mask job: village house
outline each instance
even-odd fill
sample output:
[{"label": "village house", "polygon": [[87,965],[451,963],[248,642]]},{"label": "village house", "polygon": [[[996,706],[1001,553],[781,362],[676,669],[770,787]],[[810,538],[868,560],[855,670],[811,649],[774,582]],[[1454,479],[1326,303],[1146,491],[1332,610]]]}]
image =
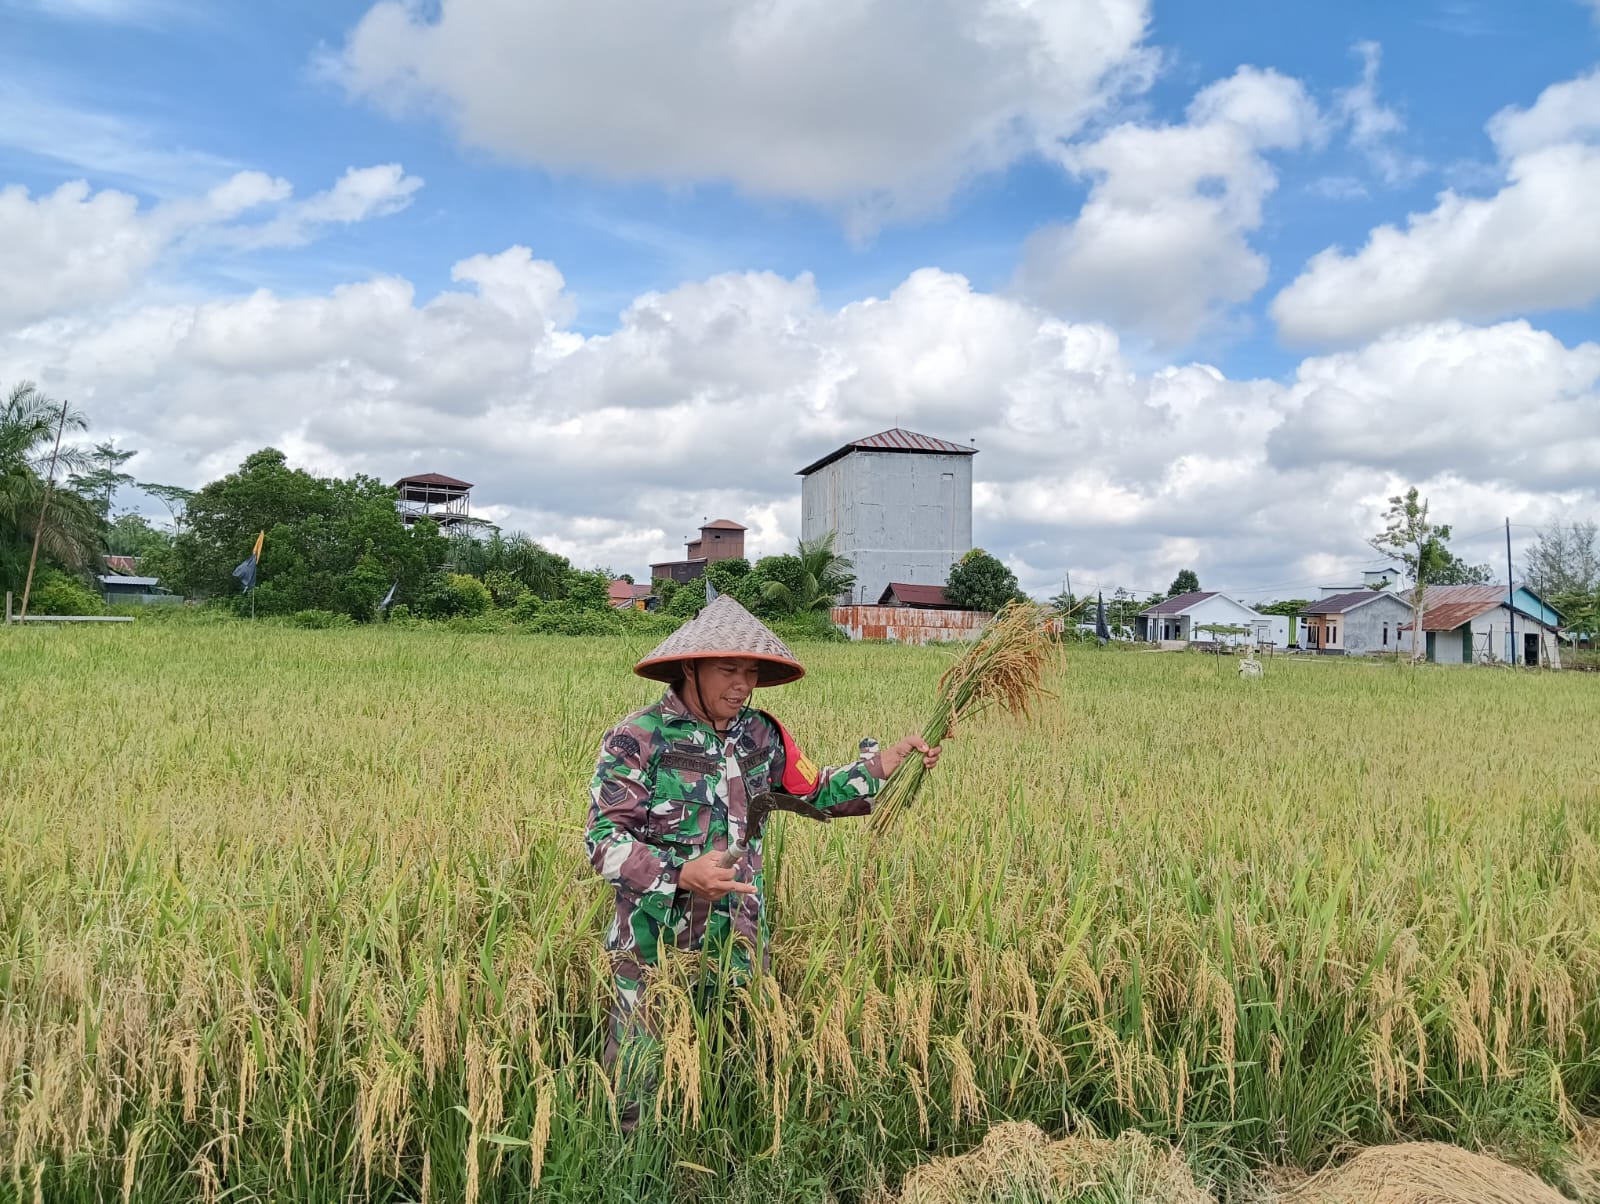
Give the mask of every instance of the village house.
[{"label": "village house", "polygon": [[[1427,661],[1448,664],[1515,663],[1560,668],[1559,614],[1526,586],[1519,586],[1509,597],[1504,585],[1428,586],[1424,596],[1423,631]],[[1405,627],[1405,650],[1411,649],[1409,620]]]},{"label": "village house", "polygon": [[878,606],[902,607],[916,609],[941,610],[958,610],[963,609],[947,599],[942,586],[901,583],[889,583],[877,600]]},{"label": "village house", "polygon": [[654,593],[651,585],[633,583],[624,578],[618,578],[609,583],[608,596],[610,604],[614,609],[647,609]]},{"label": "village house", "polygon": [[1395,653],[1401,651],[1401,630],[1412,618],[1411,608],[1404,599],[1389,590],[1367,588],[1331,595],[1308,605],[1299,613],[1302,626],[1301,646],[1304,650],[1328,654],[1361,655]]},{"label": "village house", "polygon": [[[1286,647],[1288,624],[1285,616],[1265,616],[1248,606],[1217,591],[1195,591],[1174,596],[1145,609],[1135,617],[1134,639],[1149,642],[1183,641],[1192,643],[1263,644]],[[1226,634],[1201,629],[1222,626],[1247,628],[1247,634]]]},{"label": "village house", "polygon": [[109,605],[139,605],[180,603],[182,598],[161,587],[157,577],[120,574],[99,574],[96,578],[105,602]]}]

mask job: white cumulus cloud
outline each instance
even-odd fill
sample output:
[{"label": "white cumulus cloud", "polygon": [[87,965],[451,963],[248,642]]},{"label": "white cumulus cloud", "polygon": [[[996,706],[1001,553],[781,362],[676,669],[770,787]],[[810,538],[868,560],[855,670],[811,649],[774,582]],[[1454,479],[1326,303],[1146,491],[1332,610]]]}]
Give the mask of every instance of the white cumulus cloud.
[{"label": "white cumulus cloud", "polygon": [[13,185],[0,190],[0,325],[30,320],[63,307],[102,301],[122,294],[149,268],[169,238],[159,223],[140,213],[137,199],[129,194],[108,189],[92,195],[86,182],[74,181],[34,199],[24,187]]},{"label": "white cumulus cloud", "polygon": [[1600,219],[1595,199],[1600,193],[1600,71],[1549,87],[1529,109],[1508,108],[1491,119],[1488,128],[1500,157],[1506,182],[1493,196],[1477,199],[1446,190],[1431,211],[1409,215],[1404,228],[1388,224],[1372,230],[1364,247],[1352,254],[1331,246],[1313,257],[1302,273],[1273,300],[1271,311],[1284,338],[1294,342],[1340,342],[1366,339],[1401,325],[1450,317],[1484,321],[1511,314],[1587,305],[1600,295]]},{"label": "white cumulus cloud", "polygon": [[[346,224],[383,216],[405,207],[422,182],[394,164],[348,170],[332,189],[294,203],[289,182],[258,171],[240,171],[200,195],[179,197],[146,207],[131,193],[108,188],[94,193],[85,181],[71,181],[37,197],[18,184],[0,188],[0,324],[29,322],[75,308],[115,302],[133,292],[162,258],[198,245],[252,247],[305,243],[330,224]],[[265,208],[274,213],[264,221],[252,221],[249,215]]]},{"label": "white cumulus cloud", "polygon": [[1147,77],[1154,58],[1141,46],[1148,20],[1148,0],[860,0],[781,0],[752,6],[716,0],[599,5],[583,0],[445,0],[431,11],[401,0],[380,0],[360,20],[331,67],[351,93],[398,111],[419,106],[442,111],[467,143],[549,169],[672,182],[728,181],[750,194],[801,199],[847,209],[859,225],[936,209],[968,175],[998,168],[1072,133],[1127,80]]},{"label": "white cumulus cloud", "polygon": [[1249,235],[1261,225],[1263,201],[1278,182],[1264,152],[1297,148],[1324,135],[1323,117],[1300,83],[1272,71],[1246,67],[1196,94],[1181,125],[1121,124],[1090,144],[1069,146],[1060,153],[1066,167],[1093,180],[1089,196],[1076,220],[1037,231],[1028,241],[1016,282],[1022,293],[1068,316],[1105,319],[1118,327],[1138,331],[1167,346],[1183,344],[1259,290],[1268,276],[1266,259],[1250,245]]},{"label": "white cumulus cloud", "polygon": [[[1482,329],[1449,322],[1391,335],[1364,349],[1305,361],[1293,381],[1237,380],[1204,363],[1138,370],[1108,326],[1070,321],[933,268],[913,272],[888,294],[829,306],[810,277],[733,272],[636,298],[610,334],[584,336],[570,329],[574,307],[559,269],[522,246],[458,261],[450,289],[424,297],[405,279],[382,275],[299,297],[264,290],[206,301],[78,311],[18,329],[0,326],[0,380],[34,379],[89,411],[97,435],[140,450],[139,479],[196,484],[233,469],[250,450],[273,444],[319,472],[369,472],[389,481],[409,471],[441,470],[474,482],[477,511],[586,563],[641,573],[650,561],[680,554],[681,538],[705,515],[746,521],[755,556],[790,549],[799,529],[798,468],[849,439],[896,425],[977,445],[974,537],[1016,567],[1029,590],[1051,593],[1070,569],[1076,586],[1163,588],[1178,568],[1196,567],[1208,588],[1288,594],[1364,562],[1385,498],[1408,481],[1423,486],[1441,516],[1467,530],[1510,512],[1525,522],[1600,509],[1594,477],[1600,346],[1569,346],[1520,322]],[[1514,404],[1545,437],[1507,442],[1499,418]]]},{"label": "white cumulus cloud", "polygon": [[1362,348],[1303,361],[1290,388],[1286,421],[1273,432],[1269,447],[1274,464],[1286,468],[1340,463],[1380,468],[1421,480],[1451,473],[1466,480],[1557,492],[1592,488],[1600,458],[1600,345],[1588,342],[1570,349],[1550,334],[1517,320],[1483,328],[1449,320],[1389,334]]}]

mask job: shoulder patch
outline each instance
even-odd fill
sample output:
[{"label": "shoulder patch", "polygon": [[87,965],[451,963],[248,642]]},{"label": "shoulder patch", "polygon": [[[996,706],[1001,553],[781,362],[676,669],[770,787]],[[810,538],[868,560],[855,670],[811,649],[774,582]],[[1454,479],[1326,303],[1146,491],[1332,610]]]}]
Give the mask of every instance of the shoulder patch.
[{"label": "shoulder patch", "polygon": [[801,796],[811,795],[817,788],[820,780],[820,772],[815,764],[807,758],[798,744],[783,725],[770,712],[761,712],[777,731],[785,753],[785,767],[781,782],[784,791]]},{"label": "shoulder patch", "polygon": [[640,743],[635,737],[624,732],[615,732],[608,740],[606,744],[607,751],[619,757],[626,759],[636,758],[640,752]]}]

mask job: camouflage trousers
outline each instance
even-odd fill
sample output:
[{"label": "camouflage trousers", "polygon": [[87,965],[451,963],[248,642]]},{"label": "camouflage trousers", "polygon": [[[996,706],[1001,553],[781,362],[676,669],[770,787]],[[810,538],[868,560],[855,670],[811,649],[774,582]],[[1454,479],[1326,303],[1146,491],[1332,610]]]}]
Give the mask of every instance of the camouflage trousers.
[{"label": "camouflage trousers", "polygon": [[[649,993],[657,968],[641,959],[636,951],[611,953],[614,995],[602,1057],[604,1067],[612,1074],[616,1086],[619,1122],[624,1133],[631,1133],[638,1125],[643,1108],[654,1098],[658,1087],[662,1045],[658,1011],[650,1006]],[[751,946],[744,939],[728,937],[714,941],[709,937],[701,949],[676,953],[677,957],[691,957],[698,963],[689,968],[690,995],[695,1008],[702,1013],[735,989],[748,983],[754,972]]]}]

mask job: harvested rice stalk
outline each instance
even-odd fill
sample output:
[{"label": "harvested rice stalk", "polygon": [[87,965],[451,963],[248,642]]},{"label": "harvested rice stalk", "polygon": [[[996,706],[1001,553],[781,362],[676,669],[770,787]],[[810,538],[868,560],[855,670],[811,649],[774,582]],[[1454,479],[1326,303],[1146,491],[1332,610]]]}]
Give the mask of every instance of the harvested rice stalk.
[{"label": "harvested rice stalk", "polygon": [[[1004,607],[959,660],[940,679],[935,710],[922,735],[930,746],[940,745],[959,721],[968,721],[997,705],[1014,716],[1023,716],[1043,693],[1042,674],[1053,653],[1047,610],[1033,603],[1015,602]],[[873,834],[887,833],[902,812],[913,804],[927,772],[920,757],[912,756],[901,763],[879,793],[870,823]]]}]

